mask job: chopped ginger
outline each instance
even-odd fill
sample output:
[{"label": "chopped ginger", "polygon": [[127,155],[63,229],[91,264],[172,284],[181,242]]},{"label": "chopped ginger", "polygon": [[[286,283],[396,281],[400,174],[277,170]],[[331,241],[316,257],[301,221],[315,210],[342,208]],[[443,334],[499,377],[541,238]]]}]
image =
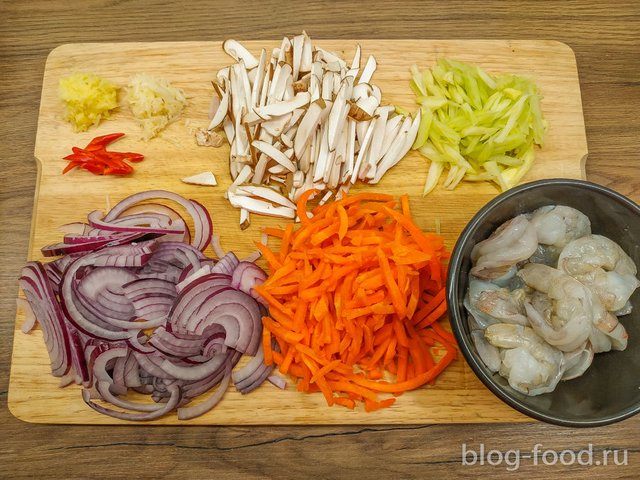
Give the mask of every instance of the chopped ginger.
[{"label": "chopped ginger", "polygon": [[98,125],[103,118],[108,118],[110,111],[117,107],[117,86],[107,80],[92,74],[82,73],[76,73],[60,79],[59,84],[59,97],[64,103],[66,108],[64,119],[71,123],[76,132],[87,131],[91,126]]}]

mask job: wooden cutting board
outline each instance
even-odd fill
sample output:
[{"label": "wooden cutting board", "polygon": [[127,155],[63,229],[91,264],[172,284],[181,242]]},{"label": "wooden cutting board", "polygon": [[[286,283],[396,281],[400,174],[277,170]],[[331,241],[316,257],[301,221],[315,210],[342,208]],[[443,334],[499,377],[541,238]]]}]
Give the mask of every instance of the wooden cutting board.
[{"label": "wooden cutting board", "polygon": [[[260,228],[266,225],[282,225],[284,221],[253,217],[251,227],[243,232],[238,226],[238,212],[227,204],[222,194],[231,181],[227,170],[229,147],[197,147],[192,129],[208,125],[208,107],[213,90],[210,83],[219,69],[231,63],[218,42],[175,42],[167,43],[67,44],[54,49],[46,62],[35,151],[39,169],[28,258],[41,260],[40,247],[61,240],[60,224],[84,220],[88,212],[116,202],[130,194],[149,189],[167,189],[199,201],[212,212],[215,232],[221,235],[223,247],[244,255],[253,251],[253,241],[260,238]],[[339,53],[349,60],[358,42],[364,55],[374,54],[379,65],[372,81],[382,89],[384,103],[392,103],[412,109],[416,107],[409,86],[409,67],[415,63],[422,68],[432,66],[441,55],[478,64],[491,72],[510,72],[531,77],[539,86],[544,96],[542,107],[550,126],[544,147],[537,152],[536,163],[524,181],[555,177],[583,178],[587,148],[575,56],[567,45],[553,41],[449,40],[315,40],[314,44]],[[525,417],[501,402],[480,383],[460,356],[433,385],[402,395],[392,407],[371,413],[326,406],[322,395],[299,394],[292,385],[284,392],[267,383],[245,397],[230,387],[223,401],[210,413],[184,423],[173,414],[151,423],[160,424],[387,424],[528,421]],[[160,137],[146,143],[139,139],[140,131],[125,105],[107,121],[85,133],[74,133],[69,124],[62,120],[62,107],[57,98],[58,79],[76,71],[96,73],[124,87],[132,74],[147,73],[164,77],[186,92],[190,101],[180,120],[169,126]],[[123,422],[96,413],[83,403],[78,385],[58,389],[58,380],[50,375],[48,355],[39,328],[27,335],[19,331],[25,317],[17,314],[8,402],[11,412],[23,421],[44,423],[111,424]],[[428,164],[413,151],[388,173],[374,190],[398,195],[409,193],[416,222],[426,231],[434,231],[437,221],[450,249],[465,224],[487,202],[499,192],[491,185],[466,184],[451,192],[439,189],[424,199],[421,195]],[[135,174],[128,178],[98,177],[80,169],[60,175],[72,146],[84,146],[94,136],[121,131],[128,134],[112,148],[121,151],[137,151],[146,155],[144,162],[135,165]],[[215,172],[219,187],[186,186],[178,179],[207,170]],[[280,40],[244,42],[248,49],[257,54],[262,47],[269,49],[279,46]]]}]

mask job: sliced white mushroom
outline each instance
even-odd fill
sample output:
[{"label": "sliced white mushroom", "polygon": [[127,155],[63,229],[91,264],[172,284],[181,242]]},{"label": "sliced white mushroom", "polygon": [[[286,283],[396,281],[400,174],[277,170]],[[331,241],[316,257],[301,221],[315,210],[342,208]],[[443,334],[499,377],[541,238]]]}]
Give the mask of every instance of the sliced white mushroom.
[{"label": "sliced white mushroom", "polygon": [[373,96],[367,97],[362,97],[354,104],[358,107],[368,115],[371,117],[373,117],[378,106],[379,106],[379,102],[377,98]]},{"label": "sliced white mushroom", "polygon": [[301,92],[296,94],[294,98],[288,101],[284,101],[276,102],[260,107],[255,110],[258,115],[263,116],[276,117],[292,113],[295,109],[301,108],[309,104],[311,96],[309,92]]},{"label": "sliced white mushroom", "polygon": [[377,67],[377,63],[375,57],[372,55],[370,55],[361,73],[358,83],[370,83],[372,77]]},{"label": "sliced white mushroom", "polygon": [[269,166],[268,170],[269,174],[274,175],[276,176],[285,174],[285,173],[289,171],[281,165],[280,164],[276,164],[270,167]]},{"label": "sliced white mushroom", "polygon": [[[391,168],[399,162],[409,150],[415,139],[419,126],[421,115],[420,109],[412,123],[410,117],[406,118],[400,131],[394,142],[388,151],[379,163],[377,171],[371,183],[378,183],[382,176]],[[409,122],[409,128],[405,127],[407,122]]]},{"label": "sliced white mushroom", "polygon": [[284,145],[289,148],[293,148],[293,139],[287,134],[289,133],[283,133],[280,135],[280,139],[283,144]]},{"label": "sliced white mushroom", "polygon": [[330,72],[326,72],[322,78],[321,93],[322,98],[326,101],[331,101],[333,97],[334,75]]},{"label": "sliced white mushroom", "polygon": [[300,122],[298,129],[294,138],[294,150],[296,158],[300,158],[309,144],[310,140],[318,125],[323,112],[326,106],[326,102],[319,100],[310,104],[304,116]]},{"label": "sliced white mushroom", "polygon": [[243,165],[242,169],[238,173],[238,174],[229,188],[232,189],[237,186],[243,184],[249,180],[253,174],[253,168],[249,165]]},{"label": "sliced white mushroom", "polygon": [[332,160],[335,151],[331,152],[328,145],[328,129],[325,124],[321,128],[322,135],[320,139],[319,153],[318,154],[317,160],[314,166],[314,173],[313,177],[314,183],[324,179],[326,171]]},{"label": "sliced white mushroom", "polygon": [[345,81],[337,95],[330,112],[327,124],[328,132],[328,142],[329,150],[335,150],[338,143],[339,137],[343,131],[349,109],[347,103],[347,99],[350,93],[351,81]]},{"label": "sliced white mushroom", "polygon": [[223,50],[237,61],[243,61],[248,69],[252,69],[258,65],[258,60],[241,44],[234,40],[230,39],[223,42]]},{"label": "sliced white mushroom", "polygon": [[225,134],[227,138],[227,141],[233,146],[235,143],[235,131],[233,123],[230,118],[226,116],[223,121],[223,126]]},{"label": "sliced white mushroom", "polygon": [[384,153],[382,149],[382,143],[384,139],[385,128],[387,123],[388,111],[387,109],[378,109],[379,114],[376,120],[375,126],[372,133],[369,152],[367,156],[367,161],[372,167],[377,164],[382,157]]},{"label": "sliced white mushroom", "polygon": [[301,187],[303,185],[304,181],[304,172],[300,170],[299,170],[294,173],[293,178],[293,186],[297,188]]},{"label": "sliced white mushroom", "polygon": [[322,81],[322,64],[319,62],[312,62],[308,90],[311,95],[312,102],[317,100],[321,97]]},{"label": "sliced white mushroom", "polygon": [[380,89],[377,85],[373,85],[372,88],[372,96],[376,98],[378,102],[378,105],[381,101],[382,97],[382,93]]},{"label": "sliced white mushroom", "polygon": [[240,226],[242,230],[244,230],[250,226],[250,212],[244,208],[240,208]]},{"label": "sliced white mushroom", "polygon": [[382,92],[371,81],[378,62],[370,54],[363,66],[361,46],[357,45],[349,64],[337,54],[314,46],[306,33],[289,38],[284,37],[279,47],[269,51],[262,49],[258,60],[236,41],[230,41],[224,45],[237,63],[218,71],[214,86],[217,96],[211,104],[211,129],[222,125],[230,145],[229,168],[234,181],[226,194],[234,206],[241,209],[241,222],[244,229],[248,224],[250,212],[295,218],[294,201],[311,188],[336,191],[325,195],[325,201],[333,195],[340,199],[358,178],[375,182],[410,150],[418,125],[415,120],[395,113],[393,106],[381,106]]},{"label": "sliced white mushroom", "polygon": [[368,83],[359,83],[353,86],[352,95],[352,100],[357,102],[360,98],[365,97],[370,97],[373,93],[373,87]]},{"label": "sliced white mushroom", "polygon": [[390,117],[386,124],[384,136],[383,143],[381,148],[383,152],[386,152],[397,135],[399,131],[403,121],[403,116],[399,115],[395,115]]},{"label": "sliced white mushroom", "polygon": [[245,113],[240,122],[245,125],[252,126],[262,123],[262,124],[266,123],[271,120],[271,117],[267,115],[262,115],[264,116],[259,115],[257,111],[253,109],[247,113]]},{"label": "sliced white mushroom", "polygon": [[208,186],[216,186],[217,182],[215,177],[213,173],[209,171],[207,171],[198,174],[182,178],[181,181],[185,183],[190,184]]},{"label": "sliced white mushroom", "polygon": [[299,74],[301,65],[304,45],[304,35],[295,35],[292,40],[293,60],[293,78],[297,79]]},{"label": "sliced white mushroom", "polygon": [[254,70],[256,73],[255,77],[252,82],[251,99],[250,106],[255,107],[259,105],[260,96],[262,87],[264,82],[264,78],[267,71],[266,64],[267,66],[267,57],[266,50],[262,49],[258,65],[256,69]]},{"label": "sliced white mushroom", "polygon": [[278,116],[276,116],[269,121],[265,121],[261,123],[262,128],[274,137],[279,137],[283,132],[289,121],[292,116],[292,112]]},{"label": "sliced white mushroom", "polygon": [[312,55],[313,54],[312,49],[313,49],[312,45],[311,40],[305,32],[304,34],[304,41],[300,66],[300,72],[306,73],[310,71],[313,60]]},{"label": "sliced white mushroom", "polygon": [[244,195],[228,192],[228,198],[232,206],[239,208],[243,208],[249,212],[264,215],[285,218],[295,218],[295,209],[282,206],[275,206],[271,203]]},{"label": "sliced white mushroom", "polygon": [[268,63],[262,83],[262,86],[260,90],[260,94],[258,104],[257,106],[262,106],[266,105],[271,82],[274,72],[274,68],[272,63]]},{"label": "sliced white mushroom", "polygon": [[269,158],[265,154],[260,155],[257,163],[256,164],[254,173],[251,182],[254,184],[258,185],[262,184],[264,178],[266,173],[267,167],[269,162]]},{"label": "sliced white mushroom", "polygon": [[240,103],[245,109],[245,111],[249,111],[251,103],[251,85],[248,76],[247,69],[242,60],[238,64],[234,65],[235,69],[234,74],[239,82],[241,82],[241,90],[243,97],[239,98]]},{"label": "sliced white mushroom", "polygon": [[252,141],[252,145],[266,155],[271,158],[291,172],[295,172],[296,168],[292,161],[281,151],[279,150],[271,144],[263,141],[257,140]]},{"label": "sliced white mushroom", "polygon": [[357,44],[355,52],[350,67],[346,75],[351,76],[355,78],[359,72],[361,59],[361,48],[359,44]]},{"label": "sliced white mushroom", "polygon": [[319,205],[323,205],[330,199],[333,194],[333,191],[329,190],[330,191],[327,191],[318,203]]},{"label": "sliced white mushroom", "polygon": [[282,101],[287,84],[288,77],[291,77],[292,71],[292,67],[286,63],[277,65],[274,72],[267,98],[267,104]]},{"label": "sliced white mushroom", "polygon": [[277,52],[277,63],[282,63],[286,62],[286,60],[287,52],[290,51],[291,47],[291,42],[288,37],[285,36],[282,41],[281,45]]},{"label": "sliced white mushroom", "polygon": [[342,67],[346,67],[346,62],[341,58],[337,55],[333,53],[323,49],[320,47],[316,47],[316,59],[321,58],[326,62],[324,63],[338,62]]},{"label": "sliced white mushroom", "polygon": [[224,67],[217,72],[216,76],[216,80],[219,85],[223,85],[225,80],[229,80],[230,71],[230,67]]},{"label": "sliced white mushroom", "polygon": [[267,187],[248,185],[244,185],[237,187],[234,193],[241,194],[245,194],[251,196],[259,197],[263,199],[277,204],[283,206],[295,209],[296,205],[290,200],[272,189]]},{"label": "sliced white mushroom", "polygon": [[371,139],[372,134],[376,123],[375,119],[370,122],[365,135],[361,146],[360,147],[353,170],[351,178],[351,183],[355,183],[357,179],[365,157],[368,152],[368,150]]},{"label": "sliced white mushroom", "polygon": [[309,91],[309,87],[311,78],[311,74],[307,72],[307,74],[301,77],[294,81],[292,86],[293,86],[294,93]]},{"label": "sliced white mushroom", "polygon": [[341,181],[341,185],[349,182],[353,171],[355,160],[356,132],[356,122],[352,119],[347,119],[347,138],[346,142],[347,148]]}]

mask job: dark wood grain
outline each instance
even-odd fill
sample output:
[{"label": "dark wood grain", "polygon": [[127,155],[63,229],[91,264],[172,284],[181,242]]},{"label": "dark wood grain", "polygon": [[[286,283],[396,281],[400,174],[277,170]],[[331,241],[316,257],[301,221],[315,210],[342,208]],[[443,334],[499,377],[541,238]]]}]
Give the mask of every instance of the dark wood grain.
[{"label": "dark wood grain", "polygon": [[574,430],[539,424],[511,425],[477,425],[386,427],[263,427],[259,428],[151,427],[74,427],[25,424],[13,418],[7,408],[7,386],[15,309],[16,275],[26,256],[36,172],[33,152],[42,75],[47,54],[57,45],[70,42],[112,41],[215,40],[233,36],[239,39],[274,38],[306,30],[315,38],[544,38],[563,41],[575,50],[580,77],[589,151],[588,179],[614,188],[640,202],[640,57],[640,4],[636,2],[565,1],[445,2],[340,2],[316,1],[306,7],[302,2],[191,2],[90,0],[86,1],[4,1],[0,2],[0,239],[2,250],[0,296],[2,308],[0,332],[0,478],[122,478],[126,476],[185,478],[471,478],[507,475],[506,465],[461,466],[461,444],[477,449],[482,442],[487,449],[529,451],[539,442],[545,449],[578,451],[592,444],[595,457],[604,449],[628,449],[627,465],[548,467],[523,458],[517,472],[527,478],[565,477],[636,478],[640,467],[640,417],[600,429]]}]

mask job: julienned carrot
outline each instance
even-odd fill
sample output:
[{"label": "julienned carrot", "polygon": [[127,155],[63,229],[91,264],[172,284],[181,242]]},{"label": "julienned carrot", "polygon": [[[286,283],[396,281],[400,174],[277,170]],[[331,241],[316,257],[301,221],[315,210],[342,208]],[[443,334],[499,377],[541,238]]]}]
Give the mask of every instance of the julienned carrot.
[{"label": "julienned carrot", "polygon": [[[338,201],[315,207],[309,216],[307,204],[314,192],[308,191],[299,198],[296,211],[301,223],[296,230],[291,224],[285,229],[264,229],[267,235],[280,239],[280,249],[277,253],[262,244],[258,244],[269,266],[269,278],[256,289],[270,306],[270,317],[263,317],[265,360],[278,366],[279,370],[294,377],[299,392],[321,392],[329,405],[336,404],[352,409],[361,402],[367,412],[391,406],[401,393],[432,382],[456,356],[454,337],[438,323],[446,311],[443,278],[448,255],[441,236],[423,233],[412,220],[408,197],[402,195],[398,211],[393,197],[383,194],[369,193],[347,196]],[[392,398],[380,399],[383,394],[391,394]]]}]

